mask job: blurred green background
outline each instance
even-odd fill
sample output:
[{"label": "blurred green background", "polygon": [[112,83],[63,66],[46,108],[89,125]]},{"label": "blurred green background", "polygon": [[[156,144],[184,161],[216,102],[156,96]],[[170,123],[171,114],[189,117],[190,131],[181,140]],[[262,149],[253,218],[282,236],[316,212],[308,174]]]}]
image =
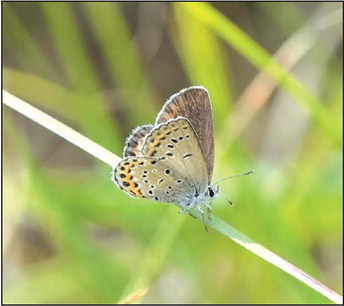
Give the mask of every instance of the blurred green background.
[{"label": "blurred green background", "polygon": [[[210,91],[214,114],[216,154],[214,180],[253,169],[254,175],[222,183],[220,196],[213,202],[214,214],[321,281],[338,293],[342,291],[342,3],[258,3],[241,2],[227,3],[62,3],[3,3],[3,85],[5,89],[58,119],[121,157],[125,138],[135,126],[154,122],[155,116],[167,98],[181,89],[193,85],[203,85]],[[111,169],[76,147],[4,106],[3,161],[3,302],[8,303],[113,303],[124,302],[165,303],[327,303],[326,298],[211,229],[207,233],[202,223],[185,215],[178,215],[178,207],[131,198],[119,190],[110,180]],[[232,207],[228,205],[227,198],[236,204]]]}]

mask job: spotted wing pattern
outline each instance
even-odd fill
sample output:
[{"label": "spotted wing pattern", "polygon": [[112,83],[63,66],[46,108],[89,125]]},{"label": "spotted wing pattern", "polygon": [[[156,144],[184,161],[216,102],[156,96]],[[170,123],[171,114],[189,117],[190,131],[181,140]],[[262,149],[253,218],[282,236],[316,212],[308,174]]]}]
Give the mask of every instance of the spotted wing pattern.
[{"label": "spotted wing pattern", "polygon": [[197,137],[189,121],[184,118],[177,118],[161,124],[154,128],[145,136],[144,143],[140,152],[142,156],[127,157],[118,164],[114,171],[114,180],[120,188],[132,196],[148,198],[157,201],[174,203],[178,205],[183,206],[191,202],[194,197],[206,190],[208,181],[208,175],[202,151]]},{"label": "spotted wing pattern", "polygon": [[131,196],[138,197],[147,198],[154,201],[173,203],[182,205],[183,203],[188,202],[187,197],[188,194],[193,194],[194,188],[193,184],[184,177],[180,172],[167,166],[164,161],[155,158],[141,157],[128,157],[123,160],[120,163],[114,170],[114,180],[120,188]]},{"label": "spotted wing pattern", "polygon": [[127,138],[125,147],[124,148],[123,155],[124,157],[131,156],[135,156],[139,155],[144,139],[144,138],[150,130],[152,130],[153,126],[151,125],[143,125],[145,126],[140,126],[134,129],[131,133],[129,137]]},{"label": "spotted wing pattern", "polygon": [[176,119],[172,119],[165,123],[160,124],[158,128],[154,129],[146,136],[144,145],[142,146],[141,155],[149,157],[159,157],[159,159],[164,160],[167,166],[175,168],[185,175],[194,185],[197,193],[204,190],[208,184],[208,175],[205,161],[202,150],[195,132],[187,118],[179,117]]}]

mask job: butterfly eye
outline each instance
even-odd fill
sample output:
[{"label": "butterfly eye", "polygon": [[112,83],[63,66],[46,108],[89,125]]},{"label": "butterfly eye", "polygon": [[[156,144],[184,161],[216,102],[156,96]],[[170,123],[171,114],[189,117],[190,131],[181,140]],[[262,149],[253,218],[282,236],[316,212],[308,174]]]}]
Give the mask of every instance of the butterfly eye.
[{"label": "butterfly eye", "polygon": [[208,187],[208,194],[212,199],[215,195],[215,194],[214,190],[210,187]]}]

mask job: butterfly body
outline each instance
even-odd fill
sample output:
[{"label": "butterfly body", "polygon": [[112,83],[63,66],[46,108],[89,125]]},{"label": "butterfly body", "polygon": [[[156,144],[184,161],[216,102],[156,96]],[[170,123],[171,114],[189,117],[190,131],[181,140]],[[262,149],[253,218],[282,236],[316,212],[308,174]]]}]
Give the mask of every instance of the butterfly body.
[{"label": "butterfly body", "polygon": [[154,126],[148,125],[134,129],[127,140],[123,158],[113,171],[113,180],[120,188],[131,196],[145,198],[155,201],[177,204],[184,212],[191,208],[196,208],[203,212],[199,205],[204,206],[209,210],[211,209],[209,202],[217,195],[217,191],[210,184],[212,174],[214,153],[213,148],[213,125],[211,109],[208,93],[203,87],[190,87],[171,97],[166,103],[158,115]]}]

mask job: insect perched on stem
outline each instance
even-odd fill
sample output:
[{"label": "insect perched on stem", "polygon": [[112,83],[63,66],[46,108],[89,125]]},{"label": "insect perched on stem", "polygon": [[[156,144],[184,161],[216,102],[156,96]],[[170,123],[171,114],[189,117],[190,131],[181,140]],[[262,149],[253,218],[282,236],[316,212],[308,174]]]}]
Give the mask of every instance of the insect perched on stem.
[{"label": "insect perched on stem", "polygon": [[[211,186],[211,181],[213,170],[214,154],[213,117],[208,91],[204,87],[194,86],[182,90],[169,98],[159,113],[153,125],[146,125],[135,128],[127,139],[123,158],[113,171],[113,180],[120,188],[131,196],[145,198],[155,201],[175,204],[181,208],[180,212],[187,212],[191,209],[196,208],[204,215],[204,207],[210,215],[211,209],[211,202],[216,196],[219,190],[217,185],[221,180]],[[246,175],[253,172],[246,172],[241,175]]]}]

